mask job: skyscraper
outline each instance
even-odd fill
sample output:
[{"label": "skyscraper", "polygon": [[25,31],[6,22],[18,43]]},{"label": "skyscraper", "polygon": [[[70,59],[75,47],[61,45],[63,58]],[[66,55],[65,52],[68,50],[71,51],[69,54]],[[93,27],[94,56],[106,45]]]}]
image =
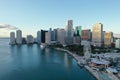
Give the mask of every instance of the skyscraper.
[{"label": "skyscraper", "polygon": [[74,35],[77,36],[79,36],[79,33],[78,26],[76,26]]},{"label": "skyscraper", "polygon": [[65,30],[63,29],[57,29],[57,40],[59,43],[64,45],[65,43]]},{"label": "skyscraper", "polygon": [[97,23],[93,25],[92,32],[92,42],[93,42],[95,46],[101,47],[102,43],[102,41],[103,35],[102,37],[103,33],[103,24],[99,23]]},{"label": "skyscraper", "polygon": [[33,36],[31,35],[27,35],[27,43],[30,44],[34,42]]},{"label": "skyscraper", "polygon": [[51,28],[49,31],[45,33],[45,43],[50,44],[51,44]]},{"label": "skyscraper", "polygon": [[90,41],[91,41],[91,30],[89,29],[84,29],[86,30],[82,30],[81,40]]},{"label": "skyscraper", "polygon": [[81,42],[80,36],[74,36],[73,39],[73,44],[79,45]]},{"label": "skyscraper", "polygon": [[66,43],[67,45],[71,45],[73,42],[73,21],[72,20],[68,20],[67,22],[66,29]]},{"label": "skyscraper", "polygon": [[55,41],[57,41],[57,29],[54,29],[55,37]]},{"label": "skyscraper", "polygon": [[111,47],[111,45],[113,37],[113,33],[111,32],[105,32],[104,35],[104,45],[107,47]]},{"label": "skyscraper", "polygon": [[22,31],[21,30],[17,30],[16,33],[16,43],[18,44],[22,44]]},{"label": "skyscraper", "polygon": [[16,33],[12,32],[10,34],[10,42],[11,46],[13,44],[15,44],[15,34]]},{"label": "skyscraper", "polygon": [[38,31],[37,34],[37,43],[40,44],[41,42],[41,31]]},{"label": "skyscraper", "polygon": [[51,31],[51,41],[55,41],[55,31],[53,31],[55,30]]},{"label": "skyscraper", "polygon": [[80,36],[81,36],[82,31],[81,27],[82,28],[81,26],[76,26],[75,31],[75,35]]},{"label": "skyscraper", "polygon": [[79,33],[80,37],[82,33],[82,26],[78,26]]},{"label": "skyscraper", "polygon": [[45,43],[45,33],[49,31],[41,30],[41,43]]}]

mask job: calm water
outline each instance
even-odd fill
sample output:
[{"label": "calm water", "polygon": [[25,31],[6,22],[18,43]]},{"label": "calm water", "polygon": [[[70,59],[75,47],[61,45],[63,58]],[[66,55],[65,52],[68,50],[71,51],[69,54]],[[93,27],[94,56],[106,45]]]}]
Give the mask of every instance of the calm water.
[{"label": "calm water", "polygon": [[75,60],[70,56],[68,55],[64,52],[59,51],[52,49],[47,48],[43,50],[41,49],[39,45],[22,45],[16,46],[18,45],[12,46],[8,45],[9,41],[8,39],[0,39],[0,80],[97,80],[94,77],[83,68],[80,68],[77,64]]}]

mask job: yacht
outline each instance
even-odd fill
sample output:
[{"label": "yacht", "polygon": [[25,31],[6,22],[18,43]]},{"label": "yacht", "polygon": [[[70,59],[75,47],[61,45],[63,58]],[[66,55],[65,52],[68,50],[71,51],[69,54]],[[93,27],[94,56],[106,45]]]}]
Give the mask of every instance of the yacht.
[{"label": "yacht", "polygon": [[41,43],[40,47],[43,49],[47,46],[46,45],[45,43]]}]

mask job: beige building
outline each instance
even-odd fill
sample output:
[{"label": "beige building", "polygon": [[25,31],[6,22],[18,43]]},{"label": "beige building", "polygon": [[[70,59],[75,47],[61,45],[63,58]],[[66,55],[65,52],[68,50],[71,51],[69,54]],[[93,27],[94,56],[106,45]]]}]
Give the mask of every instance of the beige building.
[{"label": "beige building", "polygon": [[51,44],[51,30],[47,31],[49,32],[45,32],[45,43],[49,45]]},{"label": "beige building", "polygon": [[94,45],[94,46],[101,47],[101,46],[103,42],[102,41],[104,37],[103,35],[102,37],[103,33],[103,24],[99,23],[97,23],[93,25],[92,32],[92,41]]},{"label": "beige building", "polygon": [[105,32],[104,35],[104,45],[107,47],[111,47],[111,45],[113,37],[113,33],[111,32]]}]

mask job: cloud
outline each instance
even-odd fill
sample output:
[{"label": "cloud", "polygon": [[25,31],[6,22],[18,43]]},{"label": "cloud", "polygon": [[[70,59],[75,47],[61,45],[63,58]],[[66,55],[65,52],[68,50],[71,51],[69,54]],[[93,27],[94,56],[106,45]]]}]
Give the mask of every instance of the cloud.
[{"label": "cloud", "polygon": [[7,24],[0,24],[0,29],[4,29],[13,30],[17,30],[18,28],[14,26]]}]

